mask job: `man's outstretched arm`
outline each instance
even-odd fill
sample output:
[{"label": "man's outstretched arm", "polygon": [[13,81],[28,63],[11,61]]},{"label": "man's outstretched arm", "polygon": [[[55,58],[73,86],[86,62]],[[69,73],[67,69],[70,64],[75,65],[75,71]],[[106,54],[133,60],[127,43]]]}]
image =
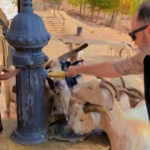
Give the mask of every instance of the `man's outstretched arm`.
[{"label": "man's outstretched arm", "polygon": [[92,65],[76,66],[72,66],[68,68],[67,73],[68,76],[73,76],[79,73],[82,73],[97,76],[102,77],[106,77],[110,78],[119,77],[123,75],[125,75],[138,74],[143,73],[143,67],[144,69],[143,63],[144,57],[145,59],[145,54],[142,52],[141,52],[136,55],[127,59],[121,61],[115,62],[108,62],[100,63]]}]

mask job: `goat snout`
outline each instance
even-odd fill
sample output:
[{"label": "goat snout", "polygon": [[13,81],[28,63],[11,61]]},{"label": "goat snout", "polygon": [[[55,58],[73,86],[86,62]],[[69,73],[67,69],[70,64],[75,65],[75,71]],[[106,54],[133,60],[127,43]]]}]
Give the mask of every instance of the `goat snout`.
[{"label": "goat snout", "polygon": [[58,80],[55,81],[55,86],[57,87],[61,86],[61,82]]},{"label": "goat snout", "polygon": [[54,84],[55,84],[55,87],[59,90],[63,90],[65,87],[65,83],[61,80],[56,80]]},{"label": "goat snout", "polygon": [[73,134],[75,133],[73,129],[71,128],[73,127],[69,127],[69,132]]}]

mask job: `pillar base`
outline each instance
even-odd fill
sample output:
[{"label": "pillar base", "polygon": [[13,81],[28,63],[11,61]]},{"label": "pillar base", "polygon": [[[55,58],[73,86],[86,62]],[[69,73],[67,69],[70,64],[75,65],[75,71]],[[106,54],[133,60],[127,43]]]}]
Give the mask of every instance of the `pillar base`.
[{"label": "pillar base", "polygon": [[13,131],[10,137],[11,140],[16,143],[26,145],[34,145],[46,142],[47,141],[48,141],[49,134],[49,130],[48,127],[45,127],[45,129],[39,132],[35,133],[24,133],[17,130],[17,129]]}]

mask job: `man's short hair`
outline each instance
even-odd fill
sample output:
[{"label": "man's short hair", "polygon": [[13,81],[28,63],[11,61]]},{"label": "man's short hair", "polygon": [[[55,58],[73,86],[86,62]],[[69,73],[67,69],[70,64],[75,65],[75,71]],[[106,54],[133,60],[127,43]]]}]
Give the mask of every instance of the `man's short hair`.
[{"label": "man's short hair", "polygon": [[138,11],[138,14],[137,21],[140,22],[148,23],[149,25],[150,21],[150,1],[146,2],[144,2],[140,7]]}]

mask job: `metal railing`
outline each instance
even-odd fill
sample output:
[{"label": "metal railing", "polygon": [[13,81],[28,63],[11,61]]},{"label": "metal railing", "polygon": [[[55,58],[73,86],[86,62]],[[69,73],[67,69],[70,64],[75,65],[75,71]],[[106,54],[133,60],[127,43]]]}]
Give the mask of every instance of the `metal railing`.
[{"label": "metal railing", "polygon": [[[64,18],[64,16],[61,14],[59,10],[54,8],[54,18],[57,18],[58,21],[62,24],[63,28],[64,29],[65,21],[66,19]],[[60,19],[59,16],[62,18]],[[58,15],[55,14],[57,13]],[[58,16],[58,15],[60,15]],[[61,21],[62,20],[62,21]]]}]

